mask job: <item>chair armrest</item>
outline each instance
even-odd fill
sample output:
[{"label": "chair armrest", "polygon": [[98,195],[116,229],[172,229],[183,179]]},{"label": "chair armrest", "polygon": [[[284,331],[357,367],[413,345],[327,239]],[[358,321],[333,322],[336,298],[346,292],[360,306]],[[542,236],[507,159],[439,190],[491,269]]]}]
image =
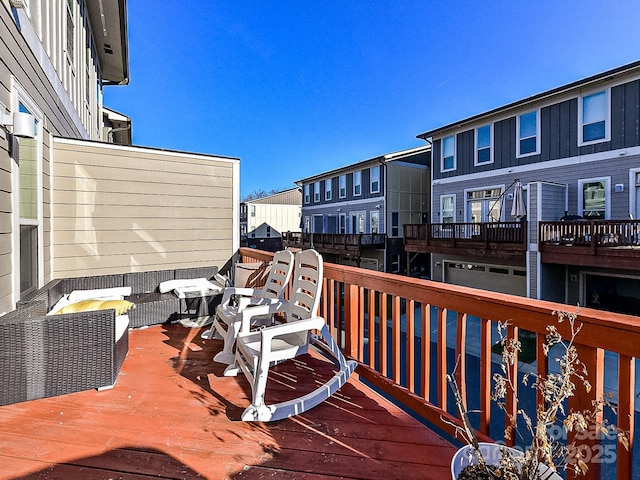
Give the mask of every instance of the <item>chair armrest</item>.
[{"label": "chair armrest", "polygon": [[255,317],[272,315],[284,310],[286,303],[284,300],[276,303],[272,303],[250,306],[239,312],[241,316],[241,324],[240,333],[246,333],[250,332],[251,320]]},{"label": "chair armrest", "polygon": [[223,292],[223,297],[220,304],[225,306],[228,305],[233,295],[236,295],[246,297],[252,297],[256,295],[257,290],[255,289],[239,287],[226,287]]},{"label": "chair armrest", "polygon": [[274,338],[293,333],[297,333],[314,330],[321,330],[325,325],[325,320],[321,317],[311,317],[311,318],[270,326],[260,330],[261,336],[261,351],[269,353],[271,350],[271,343]]},{"label": "chair armrest", "polygon": [[271,298],[249,297],[240,297],[238,303],[238,311],[242,311],[246,308],[252,308],[256,306],[263,305],[276,305],[282,303],[282,299],[276,298]]}]

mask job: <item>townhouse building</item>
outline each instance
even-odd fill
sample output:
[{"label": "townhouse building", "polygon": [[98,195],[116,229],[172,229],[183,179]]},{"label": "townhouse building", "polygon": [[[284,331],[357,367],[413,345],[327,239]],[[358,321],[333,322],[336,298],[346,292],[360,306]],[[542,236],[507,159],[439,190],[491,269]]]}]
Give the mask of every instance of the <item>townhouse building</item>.
[{"label": "townhouse building", "polygon": [[15,308],[15,303],[52,279],[206,265],[223,265],[238,247],[239,159],[132,146],[131,120],[127,115],[103,107],[104,88],[123,88],[129,81],[129,66],[126,0],[0,0],[0,315]]},{"label": "townhouse building", "polygon": [[[408,251],[431,254],[432,277],[436,280],[526,296],[640,315],[640,164],[640,62],[634,62],[423,133],[418,136],[432,144],[432,213],[428,225],[405,225],[405,247]],[[516,201],[524,201],[524,206],[513,206]]]},{"label": "townhouse building", "polygon": [[277,251],[283,248],[282,239],[282,232],[301,232],[301,213],[302,193],[298,187],[293,188],[255,199],[247,200],[240,205],[240,225],[241,245],[268,251]]},{"label": "townhouse building", "polygon": [[302,233],[287,233],[283,239],[286,246],[314,247],[330,262],[395,273],[406,272],[406,259],[402,238],[402,227],[404,223],[421,222],[428,218],[429,198],[429,166],[431,158],[431,147],[426,145],[368,159],[303,179],[296,182],[302,190]]}]

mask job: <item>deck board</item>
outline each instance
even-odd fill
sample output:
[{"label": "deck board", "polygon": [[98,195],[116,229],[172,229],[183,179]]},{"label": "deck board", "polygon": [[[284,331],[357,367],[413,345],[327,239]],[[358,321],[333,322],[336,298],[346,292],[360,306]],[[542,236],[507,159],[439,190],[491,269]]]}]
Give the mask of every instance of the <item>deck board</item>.
[{"label": "deck board", "polygon": [[[88,391],[0,407],[0,480],[31,479],[71,480],[116,479],[147,480],[151,478],[178,479],[293,479],[308,480],[348,478],[367,479],[390,478],[450,479],[449,461],[455,449],[451,444],[372,391],[353,377],[338,393],[317,407],[299,416],[273,423],[246,423],[238,420],[249,402],[250,388],[244,377],[226,378],[222,375],[224,367],[210,360],[221,347],[220,340],[200,340],[200,330],[184,328],[180,325],[162,325],[130,331],[130,351],[114,389],[103,391]],[[318,357],[307,355],[277,367],[270,380],[266,398],[279,400],[299,396],[332,374],[331,364]]]}]

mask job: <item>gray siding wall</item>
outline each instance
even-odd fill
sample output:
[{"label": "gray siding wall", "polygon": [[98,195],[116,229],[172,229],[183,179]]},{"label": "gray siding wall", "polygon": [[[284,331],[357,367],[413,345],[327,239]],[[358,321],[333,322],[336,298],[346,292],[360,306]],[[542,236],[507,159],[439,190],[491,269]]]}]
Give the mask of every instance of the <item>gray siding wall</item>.
[{"label": "gray siding wall", "polygon": [[[475,139],[475,129],[470,129],[457,132],[456,141],[456,171],[440,172],[441,146],[441,138],[434,139],[433,148],[434,167],[433,178],[438,179],[536,163],[636,146],[640,146],[640,80],[633,80],[611,88],[611,141],[578,147],[578,92],[575,97],[546,105],[533,106],[517,113],[524,113],[540,107],[540,154],[520,158],[516,158],[516,115],[503,119],[487,120],[476,125],[480,126],[493,122],[493,145],[494,163],[485,165],[474,167]],[[603,88],[607,85],[603,84],[598,88]]]},{"label": "gray siding wall", "polygon": [[[483,177],[456,182],[440,183],[436,182],[433,187],[433,222],[437,224],[440,220],[440,196],[446,194],[456,194],[456,222],[463,222],[465,205],[464,189],[479,189],[486,186],[499,185],[509,186],[515,179],[519,177],[525,187],[529,182],[542,182],[566,184],[568,191],[568,202],[567,209],[570,214],[577,214],[579,210],[578,205],[578,180],[585,179],[610,177],[611,190],[610,194],[611,208],[611,219],[616,220],[628,219],[630,211],[629,198],[629,189],[634,187],[629,184],[629,170],[640,167],[640,155],[629,155],[590,161],[582,161],[562,166],[546,166],[541,164],[539,169],[524,172],[508,173],[504,171]],[[542,204],[543,209],[534,220],[540,219],[549,221],[558,220],[564,213],[564,209],[559,209],[559,200],[555,199],[549,203],[544,198]],[[505,221],[511,221],[510,213],[511,201],[506,199],[503,209]],[[622,184],[625,191],[615,193],[614,188],[615,184]],[[552,187],[545,186],[545,191]]]},{"label": "gray siding wall", "polygon": [[[303,184],[303,192],[302,203],[303,207],[322,205],[331,205],[336,203],[382,197],[384,192],[386,177],[386,170],[384,165],[377,163],[380,167],[380,188],[378,193],[371,193],[370,188],[370,167],[365,167],[361,170],[361,194],[355,197],[353,193],[353,183],[354,172],[346,173],[346,197],[339,199],[339,178],[342,173],[329,176]],[[316,181],[320,181],[320,198],[317,203],[314,199]],[[331,200],[327,201],[325,193],[326,191],[325,182],[331,182]],[[310,199],[309,203],[305,203],[304,196],[304,191],[305,185],[309,185]]]}]

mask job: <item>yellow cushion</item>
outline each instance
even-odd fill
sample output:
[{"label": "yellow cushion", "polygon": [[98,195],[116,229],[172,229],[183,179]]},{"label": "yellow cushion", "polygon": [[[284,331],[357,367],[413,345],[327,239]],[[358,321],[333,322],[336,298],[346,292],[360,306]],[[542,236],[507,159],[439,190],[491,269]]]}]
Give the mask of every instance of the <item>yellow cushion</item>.
[{"label": "yellow cushion", "polygon": [[126,300],[85,300],[70,304],[60,309],[57,313],[60,314],[74,313],[88,311],[112,309],[116,309],[116,315],[122,315],[135,306],[133,303]]}]

